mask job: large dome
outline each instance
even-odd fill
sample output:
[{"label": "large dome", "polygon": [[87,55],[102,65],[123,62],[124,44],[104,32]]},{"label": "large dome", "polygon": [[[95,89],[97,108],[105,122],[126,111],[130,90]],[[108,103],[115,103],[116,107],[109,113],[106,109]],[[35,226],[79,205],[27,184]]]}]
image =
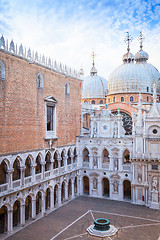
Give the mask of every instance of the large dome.
[{"label": "large dome", "polygon": [[83,87],[82,98],[105,98],[105,97],[107,90],[107,80],[104,78],[97,75],[89,75],[91,76],[87,76],[84,80]]},{"label": "large dome", "polygon": [[106,79],[102,77],[97,75],[97,71],[94,65],[94,61],[93,60],[93,65],[90,72],[90,76],[86,76],[88,77],[84,78],[83,87],[82,95],[82,99],[91,98],[105,98],[107,91],[107,81]]},{"label": "large dome", "polygon": [[156,68],[152,65],[148,63],[147,62],[147,61],[149,57],[148,53],[147,53],[142,50],[139,51],[139,52],[135,54],[135,58],[136,62],[135,64],[134,61],[124,61],[124,58],[123,60],[123,64],[118,67],[113,71],[109,77],[108,84],[108,92],[109,94],[122,93],[130,93],[134,92],[136,93],[140,92],[145,93],[151,93],[153,88],[154,81],[157,85],[157,92],[159,92],[160,85],[159,80],[160,82],[160,74]]}]

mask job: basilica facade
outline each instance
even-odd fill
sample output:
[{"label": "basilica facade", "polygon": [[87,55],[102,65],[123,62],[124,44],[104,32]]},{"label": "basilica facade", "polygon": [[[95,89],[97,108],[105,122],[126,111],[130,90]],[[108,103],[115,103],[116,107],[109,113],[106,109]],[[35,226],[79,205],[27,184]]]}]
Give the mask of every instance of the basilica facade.
[{"label": "basilica facade", "polygon": [[0,40],[0,96],[1,100],[0,123],[0,131],[1,135],[0,144],[0,234],[13,233],[17,227],[21,228],[32,220],[41,217],[59,207],[66,202],[80,195],[84,194],[92,197],[105,198],[122,201],[128,201],[134,204],[138,204],[153,208],[160,209],[160,75],[157,69],[147,62],[149,56],[142,48],[142,35],[140,43],[140,49],[135,56],[131,53],[128,45],[127,52],[123,57],[123,64],[112,72],[107,82],[105,78],[98,76],[94,60],[89,76],[85,77],[68,67],[28,49],[15,45],[13,41],[9,42],[2,36]]}]

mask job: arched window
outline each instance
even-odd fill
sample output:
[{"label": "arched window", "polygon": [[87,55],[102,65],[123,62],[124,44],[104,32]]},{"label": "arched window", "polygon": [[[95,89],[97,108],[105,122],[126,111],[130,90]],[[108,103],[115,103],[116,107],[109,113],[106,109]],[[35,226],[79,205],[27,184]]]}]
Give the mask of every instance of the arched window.
[{"label": "arched window", "polygon": [[147,95],[147,103],[149,101],[149,97]]},{"label": "arched window", "polygon": [[93,100],[92,99],[91,104],[95,104],[95,100]]},{"label": "arched window", "polygon": [[103,104],[103,100],[99,100],[101,101],[98,103]]},{"label": "arched window", "polygon": [[39,89],[43,89],[44,87],[44,82],[43,77],[41,73],[40,72],[37,76],[37,88]]},{"label": "arched window", "polygon": [[89,162],[89,153],[87,149],[85,148],[82,153],[83,157],[83,162]]},{"label": "arched window", "polygon": [[123,161],[124,165],[126,163],[131,163],[130,156],[130,152],[127,150],[125,150],[123,154]]},{"label": "arched window", "polygon": [[147,87],[147,92],[149,92],[149,87]]},{"label": "arched window", "polygon": [[124,102],[124,97],[121,97],[121,102]]},{"label": "arched window", "polygon": [[85,103],[87,103],[86,99],[84,102]]},{"label": "arched window", "polygon": [[113,101],[114,103],[116,99],[114,98],[116,97],[113,97]]},{"label": "arched window", "polygon": [[132,95],[130,98],[130,102],[133,102],[134,99]]},{"label": "arched window", "polygon": [[0,62],[0,79],[5,80],[5,66],[3,62],[1,60]]},{"label": "arched window", "polygon": [[65,95],[70,95],[70,84],[69,83],[65,83]]}]

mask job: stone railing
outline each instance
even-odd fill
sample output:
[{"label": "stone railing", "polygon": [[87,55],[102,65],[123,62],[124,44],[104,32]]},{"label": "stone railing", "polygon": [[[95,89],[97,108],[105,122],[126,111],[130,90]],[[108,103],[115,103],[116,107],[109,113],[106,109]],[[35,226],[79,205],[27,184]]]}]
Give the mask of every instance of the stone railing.
[{"label": "stone railing", "polygon": [[32,176],[25,177],[25,181],[24,179],[25,185],[26,185],[32,182]]},{"label": "stone railing", "polygon": [[0,185],[0,193],[5,192],[8,190],[9,184],[7,183]]},{"label": "stone railing", "polygon": [[80,78],[80,73],[75,70],[75,69],[73,70],[65,65],[62,65],[62,63],[57,63],[57,62],[52,60],[50,57],[48,58],[43,55],[38,54],[38,52],[31,51],[30,47],[29,49],[24,48],[22,44],[18,47],[17,44],[16,45],[12,39],[9,45],[7,39],[5,40],[2,34],[2,36],[0,39],[0,49],[10,53],[28,60],[30,62],[37,63],[54,71],[62,74],[68,76],[75,78]]},{"label": "stone railing", "polygon": [[124,164],[123,166],[123,170],[126,171],[131,171],[131,164]]},{"label": "stone railing", "polygon": [[82,165],[82,167],[89,168],[89,162],[83,162]]},{"label": "stone railing", "polygon": [[12,185],[13,189],[15,189],[21,186],[21,179],[19,179],[14,181],[13,181]]}]

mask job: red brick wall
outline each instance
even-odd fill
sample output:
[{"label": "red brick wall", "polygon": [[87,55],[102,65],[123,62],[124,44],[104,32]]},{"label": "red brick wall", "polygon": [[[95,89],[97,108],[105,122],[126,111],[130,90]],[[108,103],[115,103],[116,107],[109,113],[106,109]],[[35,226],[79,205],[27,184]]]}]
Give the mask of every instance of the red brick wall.
[{"label": "red brick wall", "polygon": [[[80,85],[78,80],[54,72],[36,64],[30,63],[22,59],[0,51],[0,59],[5,64],[6,74],[6,80],[0,80],[0,154],[10,153],[44,148],[46,144],[44,140],[45,136],[45,104],[44,97],[53,96],[58,102],[56,106],[57,112],[56,111],[57,121],[57,132],[58,140],[54,142],[54,146],[61,146],[75,143],[75,136],[79,136],[80,132],[81,95]],[[36,78],[38,73],[42,74],[44,78],[44,89],[37,89],[37,85]],[[70,96],[65,99],[65,83],[70,82]]]}]

